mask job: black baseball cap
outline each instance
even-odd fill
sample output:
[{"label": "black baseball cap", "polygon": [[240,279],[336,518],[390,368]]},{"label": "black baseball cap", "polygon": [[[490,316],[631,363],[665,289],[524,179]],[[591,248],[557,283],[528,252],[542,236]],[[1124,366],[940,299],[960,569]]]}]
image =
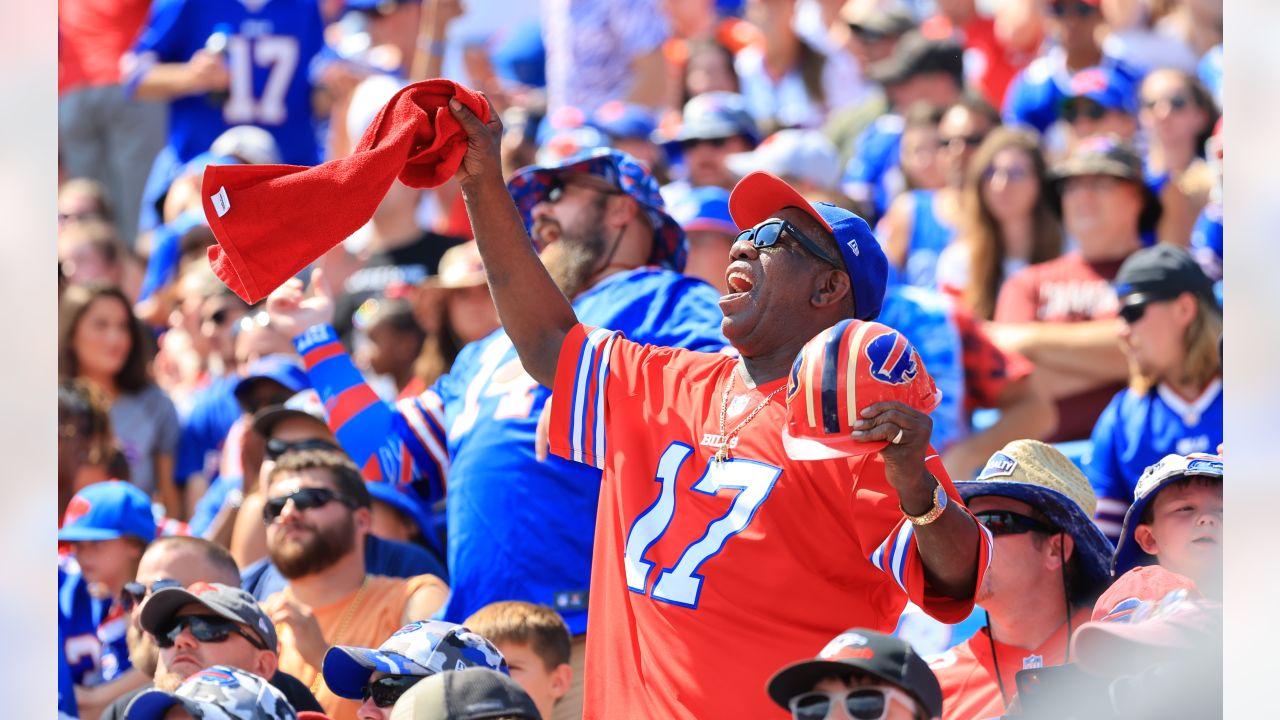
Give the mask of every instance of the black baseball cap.
[{"label": "black baseball cap", "polygon": [[142,603],[139,623],[143,630],[157,636],[163,633],[178,611],[190,604],[202,605],[218,616],[247,626],[262,639],[264,646],[273,652],[278,652],[278,639],[275,628],[270,618],[252,595],[240,588],[218,583],[198,582],[188,587],[167,587],[155,592]]},{"label": "black baseball cap", "polygon": [[904,34],[894,47],[893,53],[887,58],[871,65],[868,76],[880,85],[896,85],[924,73],[944,73],[950,75],[959,87],[964,85],[963,47],[952,38],[931,38],[915,29]]},{"label": "black baseball cap", "polygon": [[1194,259],[1185,250],[1166,244],[1159,244],[1138,251],[1129,256],[1121,266],[1114,282],[1122,306],[1144,304],[1151,301],[1173,299],[1185,292],[1190,292],[1216,308],[1217,302],[1212,283]]},{"label": "black baseball cap", "polygon": [[811,690],[822,679],[833,676],[868,675],[901,689],[921,703],[931,718],[942,716],[943,698],[938,680],[926,662],[904,641],[898,638],[862,628],[852,628],[838,635],[824,647],[815,659],[794,663],[777,672],[768,682],[767,691],[771,699],[785,710],[792,697]]},{"label": "black baseball cap", "polygon": [[1061,199],[1065,183],[1071,178],[1096,175],[1113,177],[1130,183],[1139,188],[1143,195],[1144,207],[1139,219],[1139,229],[1143,232],[1154,229],[1162,214],[1162,206],[1159,199],[1146,183],[1142,157],[1132,145],[1112,135],[1098,135],[1081,140],[1066,159],[1054,167],[1049,174],[1050,187],[1056,196],[1056,205],[1061,212]]},{"label": "black baseball cap", "polygon": [[391,716],[393,720],[484,720],[492,718],[519,718],[523,720],[542,720],[540,713],[529,695],[509,676],[486,667],[469,667],[428,676],[409,689],[396,704]]}]

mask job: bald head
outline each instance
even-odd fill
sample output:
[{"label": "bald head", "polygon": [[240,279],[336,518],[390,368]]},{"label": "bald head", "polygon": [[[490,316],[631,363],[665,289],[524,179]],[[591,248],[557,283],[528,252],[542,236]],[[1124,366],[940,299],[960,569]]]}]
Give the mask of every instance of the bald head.
[{"label": "bald head", "polygon": [[221,546],[203,539],[194,537],[166,537],[158,540],[149,547],[142,557],[137,574],[138,581],[148,586],[157,579],[173,579],[185,586],[201,581],[216,582],[238,587],[241,581],[239,569],[231,555]]}]

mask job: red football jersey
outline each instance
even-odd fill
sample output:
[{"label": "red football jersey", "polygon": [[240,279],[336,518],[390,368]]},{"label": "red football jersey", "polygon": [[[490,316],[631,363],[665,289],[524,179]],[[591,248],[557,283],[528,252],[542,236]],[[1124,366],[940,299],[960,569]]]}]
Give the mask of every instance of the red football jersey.
[{"label": "red football jersey", "polygon": [[[995,644],[1000,676],[997,680],[989,628],[985,627],[964,643],[928,659],[942,689],[944,701],[943,720],[980,720],[1003,717],[1007,708],[1006,698],[1002,696],[999,682],[1003,682],[1004,693],[1010,703],[1017,693],[1016,675],[1019,670],[1065,664],[1068,638],[1066,622],[1038,647],[1031,650],[1001,643],[997,637]],[[1077,609],[1070,627],[1077,628],[1089,620],[1089,608]]]},{"label": "red football jersey", "polygon": [[[726,462],[712,462],[719,443],[719,416],[725,384],[735,383],[725,427],[730,431],[787,379],[783,378],[747,392],[735,371],[736,360],[727,356],[636,344],[611,331],[578,326],[566,337],[558,363],[551,423],[552,452],[603,469],[592,569],[583,717],[688,719],[786,717],[768,698],[764,685],[773,672],[789,662],[811,657],[833,637],[851,626],[891,632],[908,598],[945,623],[967,617],[973,605],[929,592],[912,532],[877,455],[813,462],[791,462],[781,446],[786,404],[781,392],[740,432]],[[962,505],[937,455],[926,463],[958,508]],[[990,537],[981,531],[979,579],[989,558]]]}]

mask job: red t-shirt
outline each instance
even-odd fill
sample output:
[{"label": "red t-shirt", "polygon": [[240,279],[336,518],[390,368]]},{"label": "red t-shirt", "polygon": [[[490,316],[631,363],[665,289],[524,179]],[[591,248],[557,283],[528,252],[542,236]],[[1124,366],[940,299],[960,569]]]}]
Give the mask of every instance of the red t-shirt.
[{"label": "red t-shirt", "polygon": [[[944,701],[943,720],[976,720],[1001,717],[1008,706],[997,681],[989,628],[985,627],[963,644],[928,659],[942,689]],[[1068,624],[1064,623],[1038,648],[1029,650],[995,641],[1000,676],[1008,701],[1012,701],[1016,693],[1016,673],[1024,669],[1061,665],[1067,661]],[[1073,630],[1089,620],[1090,608],[1078,609],[1071,624]]]},{"label": "red t-shirt", "polygon": [[58,4],[59,76],[59,94],[85,86],[111,85],[120,82],[119,62],[122,55],[132,46],[146,18],[152,0],[60,0]]},{"label": "red t-shirt", "polygon": [[[1070,253],[1056,259],[1024,268],[1006,280],[999,294],[993,320],[998,323],[1052,322],[1065,323],[1113,319],[1118,315],[1118,300],[1112,283],[1123,261],[1088,262],[1078,253]],[[1059,425],[1049,442],[1089,438],[1097,419],[1110,401],[1125,386],[1122,382],[1108,384],[1058,400]]]},{"label": "red t-shirt", "polygon": [[[736,379],[736,360],[727,356],[635,344],[610,331],[577,326],[566,337],[558,363],[551,423],[551,448],[556,454],[603,469],[592,569],[584,696],[584,718],[784,718],[765,693],[766,680],[783,664],[812,656],[842,630],[857,626],[891,633],[908,598],[943,622],[959,622],[973,605],[929,592],[910,523],[905,520],[878,455],[808,463],[790,461],[781,444],[786,402],[779,392],[742,432],[726,463],[713,463],[724,387]],[[725,425],[731,430],[784,382],[784,378],[743,393],[747,402],[733,402]],[[926,463],[955,503],[959,499],[936,453]],[[979,532],[979,585],[989,557],[990,538]]]},{"label": "red t-shirt", "polygon": [[974,85],[988,102],[998,109],[1003,107],[1006,92],[1016,74],[1034,59],[1036,53],[1015,51],[1008,48],[996,35],[994,19],[978,16],[974,17],[961,27],[957,27],[945,16],[937,15],[926,20],[922,31],[929,37],[955,36],[963,43],[965,74],[970,84]]}]

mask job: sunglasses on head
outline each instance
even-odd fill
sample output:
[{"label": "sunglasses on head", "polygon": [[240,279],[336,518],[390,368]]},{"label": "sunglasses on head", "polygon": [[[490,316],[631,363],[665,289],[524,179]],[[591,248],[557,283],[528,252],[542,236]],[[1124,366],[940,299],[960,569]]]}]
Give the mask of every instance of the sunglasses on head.
[{"label": "sunglasses on head", "polygon": [[896,688],[886,687],[862,687],[843,692],[831,693],[816,691],[805,693],[792,698],[789,705],[794,720],[821,720],[827,716],[834,705],[842,705],[849,716],[858,720],[881,720],[886,717],[892,700],[897,700],[908,708],[913,708],[916,704],[912,698]]},{"label": "sunglasses on head", "polygon": [[135,582],[125,583],[120,594],[120,602],[123,609],[126,613],[131,612],[134,607],[139,604],[150,594],[169,587],[183,587],[180,582],[173,579],[164,578],[155,580],[149,587],[141,583]]},{"label": "sunglasses on head", "polygon": [[738,234],[736,240],[747,240],[757,249],[772,247],[777,244],[782,233],[786,232],[808,251],[823,261],[838,268],[842,267],[833,259],[814,241],[807,236],[791,223],[781,219],[771,219],[753,228],[744,230]]},{"label": "sunglasses on head", "polygon": [[191,615],[176,617],[171,627],[156,635],[157,645],[161,648],[171,648],[184,628],[189,628],[194,638],[203,643],[217,643],[226,641],[232,634],[239,635],[260,651],[268,649],[262,641],[235,622],[219,616]]},{"label": "sunglasses on head", "polygon": [[990,531],[993,536],[1020,534],[1034,531],[1046,534],[1054,534],[1061,531],[1056,528],[1026,515],[1006,510],[991,510],[974,513],[975,519]]},{"label": "sunglasses on head", "polygon": [[341,450],[336,445],[323,439],[312,439],[290,442],[277,439],[267,440],[265,451],[265,458],[273,461],[290,452],[309,450]]},{"label": "sunglasses on head", "polygon": [[1166,98],[1147,99],[1142,101],[1143,108],[1147,110],[1153,110],[1162,102],[1167,102],[1171,110],[1176,112],[1185,109],[1190,105],[1190,101],[1187,96],[1180,94],[1176,94]]},{"label": "sunglasses on head", "polygon": [[1098,10],[1095,6],[1081,2],[1071,3],[1055,2],[1051,4],[1051,9],[1054,15],[1059,18],[1063,18],[1072,15],[1081,18],[1089,17],[1098,12]]},{"label": "sunglasses on head", "polygon": [[298,510],[308,510],[321,507],[335,500],[354,509],[354,504],[349,500],[326,488],[300,488],[292,493],[282,496],[268,499],[265,504],[263,510],[264,521],[270,525],[282,512],[287,503],[291,500]]},{"label": "sunglasses on head", "polygon": [[377,679],[366,683],[362,690],[362,698],[365,702],[372,698],[375,706],[382,708],[392,707],[406,691],[422,680],[425,676],[409,675],[385,675]]},{"label": "sunglasses on head", "polygon": [[1086,118],[1097,121],[1102,119],[1108,111],[1104,106],[1092,101],[1076,101],[1065,106],[1062,111],[1062,118],[1069,123],[1074,123],[1080,119]]}]

